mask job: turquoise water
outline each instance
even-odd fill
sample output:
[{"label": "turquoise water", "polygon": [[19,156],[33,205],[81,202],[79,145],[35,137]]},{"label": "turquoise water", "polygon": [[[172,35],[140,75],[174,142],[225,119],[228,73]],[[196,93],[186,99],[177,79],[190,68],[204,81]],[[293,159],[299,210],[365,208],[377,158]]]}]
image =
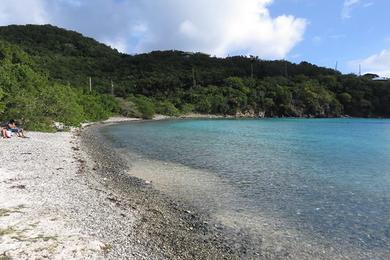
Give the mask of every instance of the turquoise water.
[{"label": "turquoise water", "polygon": [[[265,119],[263,120],[179,120],[146,122],[115,125],[104,128],[104,134],[111,139],[116,147],[152,159],[179,164],[208,173],[233,189],[235,198],[227,202],[230,212],[247,213],[255,216],[262,214],[268,217],[282,220],[296,230],[338,243],[347,243],[363,250],[390,249],[390,120],[368,119]],[[216,188],[220,195],[222,191]]]}]

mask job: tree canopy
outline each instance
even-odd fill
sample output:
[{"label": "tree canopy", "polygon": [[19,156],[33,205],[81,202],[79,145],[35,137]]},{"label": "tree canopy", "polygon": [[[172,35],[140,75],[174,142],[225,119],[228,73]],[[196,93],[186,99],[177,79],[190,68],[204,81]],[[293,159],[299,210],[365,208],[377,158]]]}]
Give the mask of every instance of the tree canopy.
[{"label": "tree canopy", "polygon": [[107,117],[113,112],[118,109],[117,105],[113,97],[95,93],[86,93],[80,89],[75,88],[55,82],[49,80],[46,74],[41,72],[38,65],[26,53],[16,46],[0,40],[0,116],[2,120],[13,118],[20,120],[27,128],[42,130],[50,130],[53,122],[58,121],[70,126],[77,125],[81,122],[89,120],[99,120]]},{"label": "tree canopy", "polygon": [[[219,58],[202,53],[195,53],[179,51],[157,51],[136,55],[127,55],[78,33],[49,25],[29,25],[21,26],[13,25],[0,28],[0,109],[2,117],[14,117],[22,119],[29,124],[57,120],[72,124],[76,124],[85,120],[98,120],[121,110],[124,114],[149,118],[156,112],[171,115],[178,115],[185,112],[196,112],[231,115],[244,114],[256,115],[261,114],[272,117],[334,117],[345,115],[360,117],[390,117],[390,81],[373,81],[376,75],[370,74],[359,77],[351,74],[345,75],[332,69],[320,67],[306,62],[296,64],[283,60],[272,61],[242,56]],[[89,93],[89,81],[91,77],[93,93]],[[116,100],[111,96],[113,90]]]}]

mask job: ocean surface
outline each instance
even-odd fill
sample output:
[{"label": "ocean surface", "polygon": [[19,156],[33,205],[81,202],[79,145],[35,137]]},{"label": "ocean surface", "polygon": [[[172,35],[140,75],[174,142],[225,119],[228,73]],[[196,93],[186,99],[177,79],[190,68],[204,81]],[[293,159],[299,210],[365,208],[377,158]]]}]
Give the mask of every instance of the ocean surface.
[{"label": "ocean surface", "polygon": [[129,173],[150,181],[154,186],[173,198],[187,202],[208,213],[217,221],[234,228],[257,232],[270,241],[284,241],[288,243],[312,243],[326,250],[330,248],[338,254],[354,254],[355,250],[363,252],[364,256],[376,258],[374,252],[382,252],[381,257],[390,252],[390,120],[380,119],[260,119],[256,120],[176,120],[126,123],[103,128],[103,133],[122,154],[128,155],[133,170]]}]

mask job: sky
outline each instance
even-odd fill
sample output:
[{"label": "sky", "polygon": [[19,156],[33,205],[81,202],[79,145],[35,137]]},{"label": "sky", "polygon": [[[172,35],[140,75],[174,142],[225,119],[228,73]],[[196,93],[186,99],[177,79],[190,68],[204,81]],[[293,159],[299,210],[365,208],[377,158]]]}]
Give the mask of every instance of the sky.
[{"label": "sky", "polygon": [[363,73],[373,73],[390,78],[390,0],[203,0],[0,0],[0,25],[21,24],[50,24],[76,31],[113,47],[124,53],[134,54],[159,50],[178,50],[208,53],[213,56],[223,57],[237,55],[253,55],[263,59],[284,59],[297,63],[304,61],[331,68],[336,68],[342,72],[359,74],[359,64]]}]

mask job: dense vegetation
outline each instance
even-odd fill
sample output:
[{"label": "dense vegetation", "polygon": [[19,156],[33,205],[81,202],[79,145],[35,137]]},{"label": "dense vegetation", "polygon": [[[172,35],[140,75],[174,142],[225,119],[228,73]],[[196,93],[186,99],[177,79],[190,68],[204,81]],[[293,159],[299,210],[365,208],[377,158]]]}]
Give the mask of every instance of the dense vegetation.
[{"label": "dense vegetation", "polygon": [[[1,70],[0,78],[2,117],[13,117],[25,120],[27,124],[56,120],[72,124],[76,124],[84,120],[97,120],[103,118],[116,111],[119,103],[123,114],[149,118],[155,113],[174,115],[191,112],[235,115],[240,114],[252,115],[314,117],[332,117],[344,115],[367,117],[390,117],[390,81],[373,81],[374,74],[360,77],[353,75],[344,75],[334,70],[315,66],[306,62],[295,64],[285,61],[269,61],[239,56],[223,58],[218,58],[200,53],[189,53],[177,51],[159,51],[138,55],[125,55],[78,33],[48,25],[42,26],[28,25],[0,27],[1,46],[0,53]],[[89,93],[89,80],[91,76],[93,93]],[[112,90],[117,98],[110,97]]]},{"label": "dense vegetation", "polygon": [[50,81],[46,75],[38,70],[37,66],[31,58],[24,52],[17,47],[0,40],[0,113],[2,120],[13,118],[21,120],[24,126],[31,129],[42,130],[51,130],[54,121],[58,121],[70,126],[77,125],[81,122],[89,120],[100,120],[108,117],[113,112],[118,111],[118,105],[114,98],[110,96],[93,93],[85,93],[80,89],[73,88],[62,84]]}]

